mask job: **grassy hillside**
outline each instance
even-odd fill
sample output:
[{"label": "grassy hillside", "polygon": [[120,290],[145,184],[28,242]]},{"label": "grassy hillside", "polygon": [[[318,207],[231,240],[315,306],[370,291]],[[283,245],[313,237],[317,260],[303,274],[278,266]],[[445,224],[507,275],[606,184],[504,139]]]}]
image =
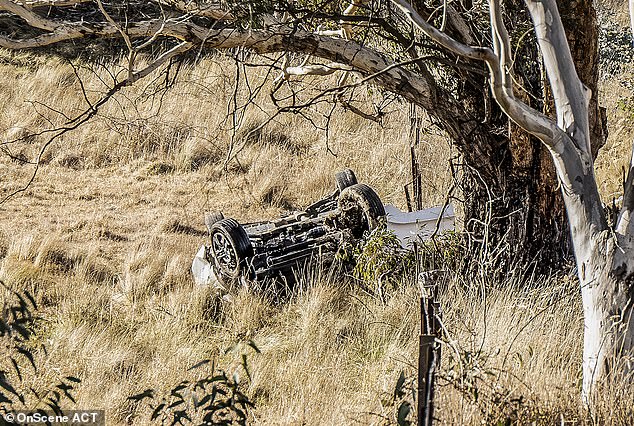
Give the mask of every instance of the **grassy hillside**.
[{"label": "grassy hillside", "polygon": [[[331,117],[328,134],[296,115],[280,116],[260,131],[252,132],[273,112],[264,94],[239,119],[237,128],[227,110],[235,89],[230,61],[206,59],[196,66],[185,65],[179,81],[165,93],[154,93],[160,81],[122,91],[91,122],[59,138],[43,155],[43,165],[30,188],[0,206],[0,279],[13,289],[28,289],[39,302],[42,318],[37,327],[37,343],[46,344],[47,352],[37,349],[38,373],[29,372],[24,384],[44,390],[62,376],[72,374],[82,379],[75,392],[76,404],[66,401],[66,408],[104,408],[110,424],[148,424],[151,409],[126,398],[151,387],[166,392],[183,380],[199,377],[204,372],[186,370],[200,360],[214,358],[226,372],[239,372],[248,396],[256,403],[249,422],[260,424],[392,424],[402,400],[393,396],[400,373],[405,372],[405,388],[412,387],[417,348],[419,289],[411,277],[404,277],[381,298],[372,290],[378,283],[361,283],[347,275],[316,269],[305,272],[286,304],[244,289],[236,293],[232,302],[221,302],[209,288],[196,287],[188,271],[194,254],[205,239],[202,213],[218,209],[242,221],[273,217],[286,209],[302,207],[332,190],[334,171],[350,166],[361,180],[375,187],[384,201],[403,206],[408,167],[408,105],[393,103],[381,126],[339,109]],[[634,402],[628,388],[616,385],[602,397],[606,405],[597,413],[585,413],[578,400],[581,373],[582,315],[576,280],[566,277],[535,281],[517,276],[500,281],[481,276],[447,276],[441,284],[441,302],[451,340],[444,348],[436,414],[442,424],[494,424],[509,418],[523,424],[533,421],[548,424],[602,423],[631,424]],[[22,142],[5,145],[13,157],[0,157],[0,197],[27,183],[34,168],[18,159],[33,159],[48,136],[33,134],[87,108],[76,73],[60,60],[0,53],[0,128],[3,142],[26,136]],[[598,159],[599,179],[605,196],[616,194],[631,138],[632,90],[623,84],[629,73],[603,83],[603,96],[612,124],[610,141]],[[429,127],[419,151],[423,162],[424,198],[429,205],[441,204],[450,183],[448,160],[455,154],[444,138]],[[105,70],[78,69],[90,101],[104,91]],[[329,108],[323,105],[309,111],[317,127],[323,125]],[[248,355],[250,381],[240,367],[242,353]],[[361,93],[369,103],[381,101],[377,93]],[[256,70],[249,75],[254,86],[265,77]],[[256,353],[246,343],[253,340],[262,353]],[[238,100],[245,98],[244,86],[236,92]]]}]

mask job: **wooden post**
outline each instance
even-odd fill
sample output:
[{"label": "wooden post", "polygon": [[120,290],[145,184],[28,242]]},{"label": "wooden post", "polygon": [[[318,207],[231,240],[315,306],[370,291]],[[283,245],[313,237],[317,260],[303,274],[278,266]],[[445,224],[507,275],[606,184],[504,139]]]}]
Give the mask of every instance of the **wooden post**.
[{"label": "wooden post", "polygon": [[421,118],[418,113],[416,105],[412,103],[410,107],[410,148],[411,170],[413,190],[413,197],[416,208],[418,210],[422,209],[422,178],[420,172],[420,165],[417,158],[416,147],[420,144]]},{"label": "wooden post", "polygon": [[439,306],[437,299],[437,284],[429,287],[422,285],[423,293],[423,297],[421,297],[421,333],[419,339],[419,353],[417,403],[418,426],[431,426],[433,421],[435,375],[440,359],[440,347],[436,343],[436,338],[440,335]]},{"label": "wooden post", "polygon": [[408,212],[412,212],[412,206],[411,199],[408,188],[407,183],[405,186],[404,184],[404,189],[406,200],[406,201]]}]

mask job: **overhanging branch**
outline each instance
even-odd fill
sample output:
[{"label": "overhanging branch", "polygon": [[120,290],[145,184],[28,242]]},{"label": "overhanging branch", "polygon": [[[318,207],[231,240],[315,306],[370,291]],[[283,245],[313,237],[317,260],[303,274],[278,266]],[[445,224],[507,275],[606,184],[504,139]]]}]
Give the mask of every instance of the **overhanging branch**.
[{"label": "overhanging branch", "polygon": [[[553,151],[560,153],[563,147],[559,143],[565,139],[557,134],[561,131],[549,117],[533,109],[515,97],[513,93],[512,84],[509,84],[510,78],[506,77],[507,71],[504,67],[507,61],[505,57],[500,58],[495,52],[488,48],[482,47],[472,47],[459,42],[431,25],[416,12],[407,0],[392,0],[409,18],[415,26],[437,43],[458,55],[466,58],[483,61],[488,65],[490,73],[490,84],[494,96],[507,115],[520,126],[540,139]],[[495,50],[502,51],[509,48],[504,45],[509,42],[504,40],[504,35],[506,31],[494,15],[497,7],[499,11],[499,1],[491,0],[490,5],[492,12],[492,31],[495,39],[502,43]],[[501,34],[497,31],[504,29]]]}]

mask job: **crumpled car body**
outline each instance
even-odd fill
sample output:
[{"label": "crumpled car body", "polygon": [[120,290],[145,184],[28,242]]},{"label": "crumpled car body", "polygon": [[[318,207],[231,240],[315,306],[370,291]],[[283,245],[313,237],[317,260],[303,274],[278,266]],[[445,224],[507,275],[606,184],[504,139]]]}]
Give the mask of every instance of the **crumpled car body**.
[{"label": "crumpled car body", "polygon": [[345,244],[360,239],[365,234],[378,226],[385,214],[384,206],[376,192],[367,185],[358,183],[353,171],[347,168],[335,175],[336,188],[334,192],[300,211],[291,212],[275,220],[250,223],[241,223],[218,212],[207,214],[205,220],[210,240],[198,250],[192,265],[192,271],[196,282],[201,285],[212,285],[227,292],[238,283],[243,283],[282,279],[287,283],[293,283],[297,269],[313,258],[324,264],[332,263],[339,249]]}]

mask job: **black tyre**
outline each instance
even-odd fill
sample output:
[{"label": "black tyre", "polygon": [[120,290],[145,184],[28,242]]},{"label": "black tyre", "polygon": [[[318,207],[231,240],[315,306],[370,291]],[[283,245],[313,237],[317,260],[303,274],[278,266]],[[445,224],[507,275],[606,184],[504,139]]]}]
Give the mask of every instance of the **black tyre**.
[{"label": "black tyre", "polygon": [[338,199],[338,206],[340,213],[340,224],[344,227],[348,227],[356,237],[361,237],[365,231],[370,231],[374,229],[378,226],[380,218],[385,216],[385,211],[384,206],[379,197],[373,189],[367,185],[363,184],[355,184],[344,189],[341,193]]},{"label": "black tyre", "polygon": [[349,187],[358,183],[357,179],[352,169],[347,168],[343,170],[336,173],[335,176],[336,185],[341,193],[345,188]]},{"label": "black tyre", "polygon": [[217,222],[225,218],[222,212],[218,211],[213,211],[215,212],[209,212],[205,213],[204,218],[205,224],[209,234],[211,237],[211,230],[213,225]]},{"label": "black tyre", "polygon": [[248,270],[249,266],[248,259],[253,256],[253,249],[251,243],[245,230],[238,222],[230,218],[219,220],[212,225],[210,231],[211,244],[210,249],[213,260],[214,270],[219,281],[227,287],[231,287],[238,279],[242,275],[248,276],[249,272]]}]

